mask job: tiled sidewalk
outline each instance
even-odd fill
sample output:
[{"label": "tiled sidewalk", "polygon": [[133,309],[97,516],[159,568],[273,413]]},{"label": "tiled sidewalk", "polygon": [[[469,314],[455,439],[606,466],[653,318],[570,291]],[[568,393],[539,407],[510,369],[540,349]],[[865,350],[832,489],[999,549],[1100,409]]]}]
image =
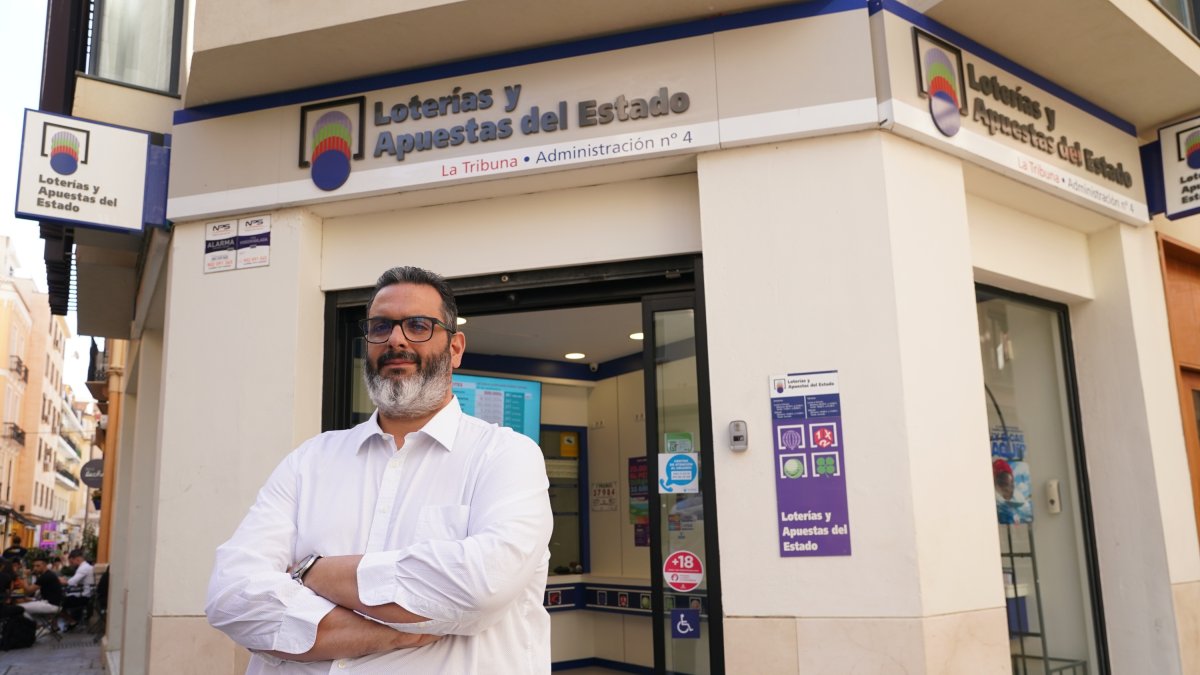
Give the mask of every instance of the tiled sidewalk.
[{"label": "tiled sidewalk", "polygon": [[63,634],[61,642],[48,636],[42,637],[32,647],[4,652],[0,652],[0,675],[102,675],[105,671],[103,664],[103,656],[100,644],[93,642],[93,635],[84,632]]}]

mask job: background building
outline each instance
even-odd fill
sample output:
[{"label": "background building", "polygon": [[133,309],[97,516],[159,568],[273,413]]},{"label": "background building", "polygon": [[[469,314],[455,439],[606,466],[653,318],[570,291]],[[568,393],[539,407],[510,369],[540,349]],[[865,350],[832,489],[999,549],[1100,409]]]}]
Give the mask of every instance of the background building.
[{"label": "background building", "polygon": [[[558,667],[589,665],[662,672],[839,672],[1010,673],[1015,662],[1046,660],[1068,672],[1185,674],[1200,671],[1200,576],[1196,489],[1200,468],[1191,384],[1200,237],[1194,216],[1166,219],[1161,195],[1174,187],[1159,164],[1194,147],[1158,131],[1200,115],[1200,49],[1190,5],[1128,0],[767,3],[725,0],[705,4],[458,2],[276,6],[209,0],[85,4],[52,0],[42,109],[148,131],[148,171],[170,146],[167,223],[126,234],[46,221],[47,262],[78,270],[79,332],[109,338],[91,380],[107,412],[103,515],[113,567],[107,646],[121,672],[237,672],[250,656],[206,624],[202,606],[214,548],[230,534],[279,458],[312,433],[357,422],[371,411],[355,379],[362,353],[353,329],[378,272],[401,263],[443,272],[459,293],[473,386],[513,387],[541,397],[530,430],[545,452],[557,518],[548,604]],[[677,495],[656,471],[684,454],[701,468],[695,493]],[[678,581],[684,559],[705,569],[694,587]],[[51,279],[51,305],[68,301],[68,284]],[[590,365],[569,362],[565,351],[587,352]]]}]

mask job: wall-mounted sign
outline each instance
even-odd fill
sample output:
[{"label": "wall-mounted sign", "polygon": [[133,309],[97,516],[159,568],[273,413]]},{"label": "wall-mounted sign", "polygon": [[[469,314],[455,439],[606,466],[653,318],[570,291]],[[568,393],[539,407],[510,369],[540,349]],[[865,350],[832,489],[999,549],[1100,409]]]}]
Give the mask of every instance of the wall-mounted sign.
[{"label": "wall-mounted sign", "polygon": [[17,190],[16,215],[23,218],[60,221],[77,226],[140,232],[144,225],[161,225],[164,219],[169,155],[162,136],[56,114],[26,110]]},{"label": "wall-mounted sign", "polygon": [[617,506],[618,494],[617,481],[596,481],[591,483],[590,510],[595,512],[602,511],[617,511]]},{"label": "wall-mounted sign", "polygon": [[[454,72],[454,67],[436,69],[440,79],[413,82],[411,73],[372,79],[374,89],[355,90],[356,83],[344,83],[345,94],[330,98],[327,87],[286,97],[291,103],[272,108],[255,101],[176,112],[173,138],[180,159],[172,169],[170,209],[172,220],[198,219],[271,207],[372,196],[531,173],[555,171],[803,137],[818,131],[874,128],[878,122],[866,7],[841,3],[801,3],[779,10],[766,25],[739,25],[680,37],[664,33],[663,41],[596,49],[592,52],[539,50],[550,56],[517,66],[478,72]],[[835,87],[828,87],[827,68],[795,68],[817,56],[839,64]],[[723,48],[731,40],[738,48]]]},{"label": "wall-mounted sign", "polygon": [[1165,215],[1170,219],[1185,217],[1200,212],[1200,116],[1164,128],[1159,131],[1159,143],[1161,155]]},{"label": "wall-mounted sign", "polygon": [[770,396],[774,452],[771,467],[776,479],[778,526],[781,557],[849,555],[851,551],[847,496],[847,486],[838,371],[779,374],[770,378]]},{"label": "wall-mounted sign", "polygon": [[265,266],[269,265],[270,257],[270,240],[271,220],[269,215],[261,215],[248,218],[218,221],[206,223],[206,233],[204,257],[204,272],[208,273]]},{"label": "wall-mounted sign", "polygon": [[891,99],[883,101],[897,133],[980,164],[1015,179],[1134,225],[1149,222],[1136,130],[1129,123],[921,15],[901,6],[882,13]]}]

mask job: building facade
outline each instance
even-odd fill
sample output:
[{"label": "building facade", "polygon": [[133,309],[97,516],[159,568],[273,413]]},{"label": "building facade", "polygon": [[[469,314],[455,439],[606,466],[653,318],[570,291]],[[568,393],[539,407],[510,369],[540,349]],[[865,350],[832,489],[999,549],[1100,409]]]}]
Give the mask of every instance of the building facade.
[{"label": "building facade", "polygon": [[[1170,188],[1153,159],[1171,156],[1159,131],[1200,113],[1200,52],[1187,11],[1144,0],[1029,2],[713,2],[703,8],[634,3],[441,2],[292,7],[198,0],[138,16],[178,39],[141,43],[100,24],[93,75],[73,81],[73,116],[170,135],[169,226],[122,234],[75,228],[81,332],[130,341],[106,400],[121,405],[111,467],[112,589],[106,645],[121,672],[240,672],[250,655],[208,626],[202,610],[215,547],[228,537],[279,460],[309,435],[361,421],[371,410],[356,379],[363,355],[354,328],[378,273],[408,263],[445,274],[457,291],[468,339],[458,398],[538,439],[546,458],[556,522],[547,595],[556,667],[596,666],[645,672],[1011,673],[1024,664],[1071,673],[1192,673],[1200,669],[1200,574],[1193,391],[1197,216],[1164,217],[1159,193]],[[510,420],[518,400],[532,415]]]}]

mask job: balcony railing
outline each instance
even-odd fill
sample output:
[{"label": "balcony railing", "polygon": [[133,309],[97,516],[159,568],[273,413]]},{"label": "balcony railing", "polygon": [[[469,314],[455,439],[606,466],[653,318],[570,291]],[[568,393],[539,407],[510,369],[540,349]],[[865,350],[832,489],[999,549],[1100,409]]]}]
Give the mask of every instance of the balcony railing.
[{"label": "balcony railing", "polygon": [[66,483],[68,487],[75,488],[79,488],[79,480],[75,477],[73,473],[65,469],[57,468],[56,473],[58,478]]},{"label": "balcony railing", "polygon": [[24,445],[26,438],[26,432],[19,426],[15,423],[9,422],[5,424],[5,437],[10,438],[20,445]]},{"label": "balcony railing", "polygon": [[10,371],[14,372],[23,382],[28,382],[29,369],[28,367],[19,356],[13,355],[10,358]]}]

